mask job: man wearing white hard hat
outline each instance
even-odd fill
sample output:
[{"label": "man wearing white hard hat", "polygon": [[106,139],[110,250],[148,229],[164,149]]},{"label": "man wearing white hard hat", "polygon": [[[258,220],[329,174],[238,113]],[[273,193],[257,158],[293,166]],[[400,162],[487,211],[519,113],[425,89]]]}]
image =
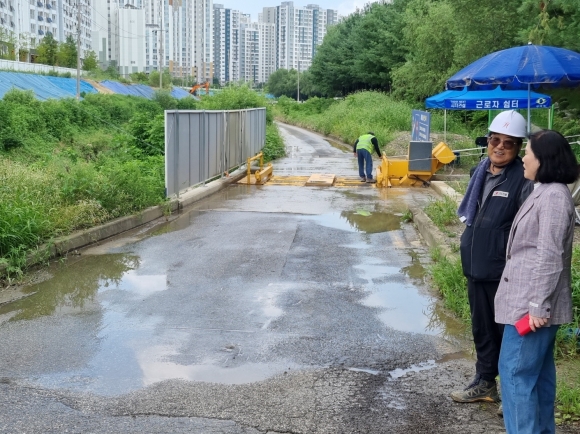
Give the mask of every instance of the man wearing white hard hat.
[{"label": "man wearing white hard hat", "polygon": [[511,226],[518,209],[533,189],[533,182],[525,179],[522,160],[519,156],[523,141],[527,134],[527,125],[523,116],[512,109],[499,113],[490,124],[487,145],[487,157],[481,161],[474,171],[463,200],[458,209],[459,219],[467,225],[461,238],[460,248],[463,272],[468,280],[467,288],[471,314],[473,337],[477,355],[476,374],[473,380],[464,390],[452,392],[451,397],[458,402],[500,402],[495,378],[498,374],[498,363],[503,331],[503,326],[495,323],[494,300],[505,263],[506,247]]}]

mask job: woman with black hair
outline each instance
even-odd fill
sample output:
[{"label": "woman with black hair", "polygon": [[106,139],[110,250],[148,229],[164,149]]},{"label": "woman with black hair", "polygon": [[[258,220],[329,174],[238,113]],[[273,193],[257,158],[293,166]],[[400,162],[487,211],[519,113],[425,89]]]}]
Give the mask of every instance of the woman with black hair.
[{"label": "woman with black hair", "polygon": [[530,135],[523,158],[525,178],[534,181],[534,190],[520,208],[515,218],[509,235],[505,267],[495,299],[495,321],[505,325],[499,360],[499,368],[505,426],[508,434],[544,434],[555,433],[554,409],[556,386],[556,374],[553,353],[556,335],[559,325],[572,321],[571,278],[571,259],[575,219],[574,204],[567,185],[578,179],[578,167],[576,158],[567,140],[556,131],[543,130]]}]

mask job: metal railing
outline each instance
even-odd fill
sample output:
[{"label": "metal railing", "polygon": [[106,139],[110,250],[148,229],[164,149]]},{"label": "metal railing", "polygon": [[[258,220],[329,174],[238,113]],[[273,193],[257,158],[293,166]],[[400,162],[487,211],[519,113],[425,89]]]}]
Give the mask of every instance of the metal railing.
[{"label": "metal railing", "polygon": [[265,146],[266,130],[266,108],[218,111],[192,110],[173,110],[165,111],[165,178],[166,196],[178,195],[182,190],[204,183],[211,179],[228,173],[231,169],[243,165],[247,159],[258,153]]}]

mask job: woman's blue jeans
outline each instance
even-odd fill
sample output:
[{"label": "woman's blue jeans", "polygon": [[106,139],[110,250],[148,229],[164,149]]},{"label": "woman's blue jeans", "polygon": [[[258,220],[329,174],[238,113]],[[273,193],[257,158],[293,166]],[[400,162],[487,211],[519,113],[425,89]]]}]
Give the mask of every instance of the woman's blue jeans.
[{"label": "woman's blue jeans", "polygon": [[505,325],[499,360],[499,369],[504,419],[507,434],[555,434],[554,408],[556,388],[556,373],[554,359],[554,345],[558,326],[543,327],[524,336],[520,336],[513,325]]},{"label": "woman's blue jeans", "polygon": [[[373,167],[372,156],[370,152],[365,149],[357,149],[358,164],[359,170],[359,176],[362,178],[372,179],[372,171]],[[366,176],[365,173],[365,168],[366,170]]]}]

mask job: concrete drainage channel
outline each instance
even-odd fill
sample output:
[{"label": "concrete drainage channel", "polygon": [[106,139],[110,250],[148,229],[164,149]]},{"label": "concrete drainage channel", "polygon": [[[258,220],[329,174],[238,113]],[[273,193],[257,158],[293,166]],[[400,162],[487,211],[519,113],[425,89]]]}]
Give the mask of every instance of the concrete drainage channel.
[{"label": "concrete drainage channel", "polygon": [[[172,199],[167,204],[147,208],[138,214],[119,218],[101,225],[63,237],[57,238],[50,243],[39,247],[37,251],[27,257],[27,266],[31,266],[67,253],[133,229],[160,218],[169,213],[173,213],[209,196],[237,182],[246,175],[246,170],[238,169],[227,178],[222,178],[192,189],[180,195],[179,199]],[[7,265],[0,264],[0,277],[6,273]]]}]

